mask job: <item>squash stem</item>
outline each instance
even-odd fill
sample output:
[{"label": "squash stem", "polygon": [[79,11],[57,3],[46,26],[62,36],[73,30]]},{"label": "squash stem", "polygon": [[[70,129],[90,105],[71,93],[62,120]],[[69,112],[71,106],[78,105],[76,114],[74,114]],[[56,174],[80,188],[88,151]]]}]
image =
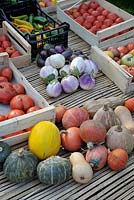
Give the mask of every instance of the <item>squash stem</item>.
[{"label": "squash stem", "polygon": [[103,109],[105,111],[109,110],[108,109],[108,105],[106,104],[104,104]]},{"label": "squash stem", "polygon": [[93,150],[94,144],[92,142],[88,142],[87,144],[87,148],[91,150],[92,148]]},{"label": "squash stem", "polygon": [[20,148],[18,152],[18,156],[22,157],[24,152],[24,148]]},{"label": "squash stem", "polygon": [[1,148],[0,146],[0,152],[4,151],[3,150],[2,146]]}]

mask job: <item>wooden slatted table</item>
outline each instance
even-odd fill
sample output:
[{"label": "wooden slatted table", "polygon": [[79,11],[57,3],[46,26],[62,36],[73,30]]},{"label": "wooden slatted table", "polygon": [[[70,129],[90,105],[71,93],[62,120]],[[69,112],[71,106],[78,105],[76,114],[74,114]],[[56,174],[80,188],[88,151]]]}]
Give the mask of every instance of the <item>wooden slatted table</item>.
[{"label": "wooden slatted table", "polygon": [[[5,177],[2,170],[0,173],[0,200],[10,200],[8,199],[17,200],[42,200],[40,199],[49,200],[67,200],[77,200],[75,199],[83,200],[87,199],[94,200],[134,200],[134,154],[132,153],[129,158],[129,161],[125,169],[119,172],[115,172],[110,170],[107,166],[99,171],[94,173],[94,177],[90,183],[84,185],[76,183],[72,178],[64,183],[56,186],[49,186],[41,184],[37,178],[27,183],[19,184],[14,184],[9,182]],[[127,99],[134,96],[134,94],[125,95],[118,89],[116,85],[109,80],[105,75],[100,72],[96,79],[96,85],[93,90],[89,91],[79,90],[72,94],[64,94],[57,98],[49,98],[45,91],[45,87],[43,83],[39,77],[39,73],[40,69],[33,63],[30,67],[20,68],[20,70],[27,79],[32,85],[42,96],[46,98],[49,103],[55,105],[61,103],[69,107],[77,106],[81,106],[87,100],[92,98],[97,99],[101,97],[119,96],[120,95]],[[69,34],[69,46],[75,49],[79,49],[88,55],[89,53],[90,46],[76,35],[72,31]],[[13,146],[12,150],[22,147],[27,148],[27,142],[23,142],[23,143]],[[64,151],[62,151],[58,154],[64,157],[68,157],[71,153]]]}]

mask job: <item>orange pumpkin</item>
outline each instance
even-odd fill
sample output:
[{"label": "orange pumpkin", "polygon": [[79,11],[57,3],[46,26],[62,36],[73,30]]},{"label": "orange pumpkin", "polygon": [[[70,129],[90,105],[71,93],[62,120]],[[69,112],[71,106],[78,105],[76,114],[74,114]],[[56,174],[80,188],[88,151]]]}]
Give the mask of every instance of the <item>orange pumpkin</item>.
[{"label": "orange pumpkin", "polygon": [[125,107],[127,107],[128,108],[130,112],[134,112],[134,98],[131,98],[125,101]]},{"label": "orange pumpkin", "polygon": [[128,161],[128,155],[126,151],[122,149],[116,149],[114,150],[110,152],[109,152],[108,156],[108,160],[107,161],[109,166],[112,170],[117,171],[122,170],[126,165]]}]

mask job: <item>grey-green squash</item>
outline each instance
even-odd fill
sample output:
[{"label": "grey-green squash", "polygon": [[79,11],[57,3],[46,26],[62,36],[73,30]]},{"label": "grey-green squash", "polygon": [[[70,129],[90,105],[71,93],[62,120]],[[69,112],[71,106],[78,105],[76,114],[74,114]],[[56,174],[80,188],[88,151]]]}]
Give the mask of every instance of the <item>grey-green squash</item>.
[{"label": "grey-green squash", "polygon": [[71,164],[69,160],[70,159],[63,158],[59,156],[52,156],[47,159],[43,161],[40,162],[37,167],[37,175],[40,181],[41,182],[48,185],[57,184],[58,184],[62,183],[70,178],[71,174]]},{"label": "grey-green squash", "polygon": [[3,163],[9,155],[11,152],[11,147],[6,143],[2,141],[0,141],[0,163]]},{"label": "grey-green squash", "polygon": [[38,163],[38,159],[37,158],[32,152],[25,150],[22,148],[18,150],[13,152],[9,155],[4,163],[3,168],[4,173],[8,180],[10,180],[12,182],[17,183],[24,182],[33,178],[36,174],[36,168]]}]

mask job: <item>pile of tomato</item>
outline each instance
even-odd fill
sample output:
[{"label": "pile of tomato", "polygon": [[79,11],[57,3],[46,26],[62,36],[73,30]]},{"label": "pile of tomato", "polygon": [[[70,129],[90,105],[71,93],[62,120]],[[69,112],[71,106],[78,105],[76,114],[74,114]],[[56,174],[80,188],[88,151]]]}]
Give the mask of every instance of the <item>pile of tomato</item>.
[{"label": "pile of tomato", "polygon": [[[2,103],[4,105],[8,105],[10,106],[10,110],[5,116],[4,114],[0,112],[0,122],[3,121],[16,117],[32,112],[38,110],[42,108],[38,106],[37,106],[32,98],[28,95],[26,93],[25,89],[23,85],[19,83],[14,83],[12,82],[13,76],[13,72],[11,68],[7,66],[0,68],[0,103]],[[23,132],[22,130],[14,133],[8,134],[2,137],[3,138],[10,137],[21,133]],[[28,131],[32,128],[30,127],[25,130]]]},{"label": "pile of tomato", "polygon": [[69,15],[72,18],[78,23],[82,26],[84,27],[94,34],[95,34],[99,31],[109,27],[120,23],[124,21],[124,19],[116,14],[117,13],[113,13],[106,9],[102,7],[99,3],[94,1],[90,1],[89,3],[83,3],[78,6],[79,7],[74,7],[68,10],[65,10],[65,13]]}]

